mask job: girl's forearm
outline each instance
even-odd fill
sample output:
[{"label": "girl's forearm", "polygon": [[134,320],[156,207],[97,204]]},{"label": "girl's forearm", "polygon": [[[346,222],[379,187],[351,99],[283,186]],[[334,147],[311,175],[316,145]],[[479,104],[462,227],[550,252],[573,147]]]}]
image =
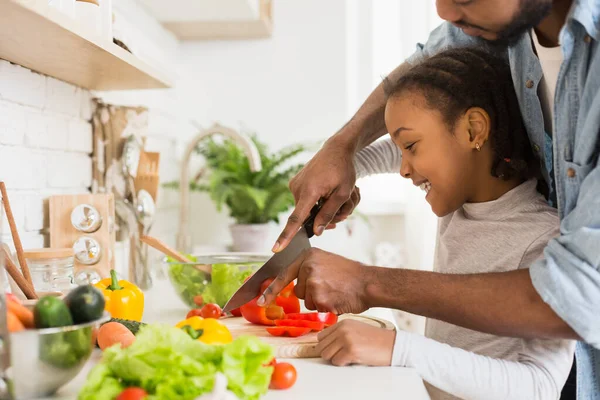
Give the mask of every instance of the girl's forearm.
[{"label": "girl's forearm", "polygon": [[[537,400],[558,399],[571,365],[573,347],[565,341],[548,341],[541,345],[544,351],[540,352],[540,357],[531,357],[527,354],[521,355],[519,361],[511,361],[491,358],[453,347],[413,333],[398,332],[395,343],[392,364],[396,366],[414,367],[423,379],[437,388],[458,397],[466,399],[487,399],[491,400],[526,399]],[[544,360],[545,364],[538,365],[539,359]]]}]

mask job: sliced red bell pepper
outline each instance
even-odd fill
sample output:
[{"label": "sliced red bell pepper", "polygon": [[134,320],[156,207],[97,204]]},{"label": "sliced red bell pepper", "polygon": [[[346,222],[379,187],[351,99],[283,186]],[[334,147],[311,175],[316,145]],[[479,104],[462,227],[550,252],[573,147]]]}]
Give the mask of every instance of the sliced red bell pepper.
[{"label": "sliced red bell pepper", "polygon": [[338,316],[332,313],[326,312],[321,313],[319,312],[313,312],[309,313],[296,313],[286,314],[285,319],[294,320],[316,321],[323,322],[326,327],[330,326],[336,323],[338,319]]},{"label": "sliced red bell pepper", "polygon": [[[286,313],[296,313],[300,311],[300,304],[299,300],[294,293],[294,285],[292,281],[276,298],[275,303],[265,307],[259,307],[256,303],[258,296],[254,299],[240,308],[241,315],[248,321],[255,324],[266,325],[275,325],[274,320],[283,319]],[[274,279],[268,279],[261,286],[261,295]],[[231,311],[233,315],[235,310]]]},{"label": "sliced red bell pepper", "polygon": [[267,332],[274,336],[282,336],[297,337],[305,335],[311,332],[311,328],[296,327],[284,326],[279,326],[273,327],[266,328]]},{"label": "sliced red bell pepper", "polygon": [[313,331],[317,331],[318,332],[323,330],[325,326],[324,322],[316,321],[301,320],[285,319],[280,320],[276,320],[275,323],[276,326],[304,327],[309,328]]},{"label": "sliced red bell pepper", "polygon": [[236,317],[240,317],[242,316],[240,308],[235,308],[237,309],[231,310],[231,314]]},{"label": "sliced red bell pepper", "polygon": [[283,308],[285,314],[290,313],[298,313],[300,310],[300,301],[293,293],[290,297],[285,297],[280,295],[276,297],[275,304]]},{"label": "sliced red bell pepper", "polygon": [[248,321],[255,324],[264,325],[275,325],[274,320],[284,318],[285,314],[282,307],[275,305],[270,305],[266,307],[261,307],[257,305],[257,297],[241,307],[240,306],[240,311],[243,317]]},{"label": "sliced red bell pepper", "polygon": [[[285,313],[300,313],[300,302],[293,291],[295,286],[293,282],[290,282],[277,296],[275,300],[275,304],[283,308]],[[273,277],[262,282],[260,294],[262,294],[266,289],[273,281]]]}]

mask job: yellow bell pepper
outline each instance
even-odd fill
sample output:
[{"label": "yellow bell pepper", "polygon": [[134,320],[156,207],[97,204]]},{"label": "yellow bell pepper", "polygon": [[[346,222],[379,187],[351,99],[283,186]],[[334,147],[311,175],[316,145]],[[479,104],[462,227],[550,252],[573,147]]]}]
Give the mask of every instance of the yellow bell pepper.
[{"label": "yellow bell pepper", "polygon": [[212,318],[208,318],[204,319],[198,316],[193,316],[178,323],[175,327],[182,329],[193,338],[207,344],[226,344],[233,341],[232,335],[227,327],[216,319]]},{"label": "yellow bell pepper", "polygon": [[93,285],[102,291],[105,297],[105,310],[109,312],[113,318],[117,318],[131,320],[140,322],[142,318],[144,307],[144,294],[136,285],[124,280],[117,280],[116,271],[110,270],[111,277],[104,279]]}]

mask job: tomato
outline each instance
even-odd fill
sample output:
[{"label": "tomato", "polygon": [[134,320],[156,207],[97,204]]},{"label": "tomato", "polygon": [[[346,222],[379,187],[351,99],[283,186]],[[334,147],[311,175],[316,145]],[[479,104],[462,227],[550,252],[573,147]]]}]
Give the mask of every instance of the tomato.
[{"label": "tomato", "polygon": [[138,387],[131,387],[125,389],[117,396],[116,400],[139,400],[147,398],[148,395],[145,390],[142,389]]},{"label": "tomato", "polygon": [[271,389],[281,390],[290,388],[295,384],[297,377],[297,373],[295,368],[292,364],[286,363],[277,363],[274,368],[269,387]]},{"label": "tomato", "polygon": [[310,313],[294,313],[286,315],[285,319],[297,320],[314,321],[319,321],[324,323],[326,327],[334,324],[338,321],[338,316],[332,313],[326,312],[321,313],[317,312]]},{"label": "tomato", "polygon": [[313,331],[317,331],[318,332],[323,330],[325,326],[324,322],[316,321],[301,320],[285,319],[275,321],[275,325],[277,326],[300,327],[305,328],[309,328]]},{"label": "tomato", "polygon": [[242,315],[240,308],[238,308],[233,310],[232,309],[231,314],[236,317],[241,317]]},{"label": "tomato", "polygon": [[311,332],[311,328],[305,327],[278,326],[274,327],[270,327],[266,328],[268,333],[274,336],[280,336],[299,337],[307,334]]},{"label": "tomato", "polygon": [[222,311],[218,304],[210,303],[202,307],[200,316],[204,318],[211,318],[218,319],[222,316]]},{"label": "tomato", "polygon": [[201,309],[197,308],[189,311],[186,316],[186,319],[190,318],[194,316],[201,316]]},{"label": "tomato", "polygon": [[274,320],[284,318],[285,314],[283,308],[276,305],[270,305],[266,307],[261,307],[256,304],[258,298],[256,298],[239,308],[242,315],[249,322],[260,325],[275,325]]},{"label": "tomato", "polygon": [[201,307],[203,305],[204,301],[202,296],[200,295],[198,295],[193,297],[193,302],[199,307]]}]

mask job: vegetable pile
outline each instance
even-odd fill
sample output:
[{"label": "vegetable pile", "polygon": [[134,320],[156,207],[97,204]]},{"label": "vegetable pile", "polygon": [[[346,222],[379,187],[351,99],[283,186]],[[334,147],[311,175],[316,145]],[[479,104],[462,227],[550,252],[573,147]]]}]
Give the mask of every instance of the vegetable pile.
[{"label": "vegetable pile", "polygon": [[[274,336],[282,336],[297,337],[305,335],[311,332],[319,332],[337,322],[337,315],[330,313],[300,313],[300,305],[299,300],[294,293],[294,283],[292,282],[285,288],[284,288],[276,298],[275,303],[262,307],[257,305],[258,296],[240,308],[241,315],[248,321],[255,324],[270,326],[266,328],[268,333]],[[273,279],[267,279],[261,286],[260,293],[263,293],[266,289],[273,281]]]},{"label": "vegetable pile", "polygon": [[222,345],[209,345],[193,339],[181,329],[163,325],[148,325],[141,327],[135,341],[128,347],[113,346],[104,350],[102,361],[92,369],[85,385],[79,395],[79,400],[95,400],[114,399],[129,387],[141,388],[146,392],[149,400],[174,399],[191,400],[212,390],[219,372],[227,378],[227,388],[240,399],[256,400],[267,391],[270,383],[273,367],[268,364],[272,358],[272,348],[255,337],[241,337],[228,344]]},{"label": "vegetable pile", "polygon": [[[11,294],[7,294],[7,324],[10,332],[16,332],[26,329],[33,329],[54,328],[87,323],[97,320],[102,316],[105,304],[103,294],[93,287],[88,285],[78,287],[69,293],[64,300],[51,296],[42,297],[36,304],[33,312],[21,304],[17,297]],[[91,328],[41,335],[39,354],[40,359],[57,368],[71,368],[87,358],[92,348],[93,332]]]}]

